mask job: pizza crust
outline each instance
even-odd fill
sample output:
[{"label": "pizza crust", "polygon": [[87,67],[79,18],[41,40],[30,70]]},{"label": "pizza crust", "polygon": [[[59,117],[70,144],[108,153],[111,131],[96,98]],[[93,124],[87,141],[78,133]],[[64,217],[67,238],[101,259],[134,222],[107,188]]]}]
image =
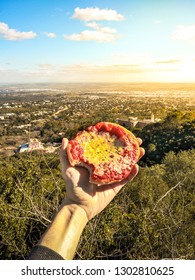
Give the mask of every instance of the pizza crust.
[{"label": "pizza crust", "polygon": [[106,122],[101,122],[93,126],[88,127],[87,130],[77,133],[74,139],[70,140],[67,147],[67,153],[71,166],[83,166],[89,170],[90,175],[89,180],[91,183],[95,183],[99,185],[112,183],[121,181],[127,177],[138,160],[139,156],[139,145],[135,136],[129,131],[123,127],[117,124]]}]

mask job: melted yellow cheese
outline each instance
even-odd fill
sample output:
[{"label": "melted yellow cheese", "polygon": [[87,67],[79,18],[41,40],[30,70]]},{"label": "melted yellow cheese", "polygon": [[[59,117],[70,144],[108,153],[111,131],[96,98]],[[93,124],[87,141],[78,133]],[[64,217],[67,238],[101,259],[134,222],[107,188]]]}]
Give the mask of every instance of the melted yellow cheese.
[{"label": "melted yellow cheese", "polygon": [[84,159],[89,161],[90,163],[95,164],[99,164],[109,162],[114,156],[114,158],[119,157],[119,153],[123,151],[122,147],[118,147],[118,144],[116,147],[116,142],[118,141],[114,135],[110,137],[109,133],[96,134],[92,132],[88,133],[87,132],[86,138],[88,138],[88,140],[83,142],[81,145],[84,151]]}]

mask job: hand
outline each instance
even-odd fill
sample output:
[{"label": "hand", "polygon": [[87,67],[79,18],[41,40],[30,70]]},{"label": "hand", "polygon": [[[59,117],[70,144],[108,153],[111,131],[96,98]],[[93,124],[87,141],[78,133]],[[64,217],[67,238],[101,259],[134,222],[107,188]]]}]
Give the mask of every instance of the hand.
[{"label": "hand", "polygon": [[[96,215],[102,211],[110,202],[120,190],[127,182],[131,180],[137,175],[139,168],[137,163],[133,168],[128,178],[124,179],[123,181],[106,185],[97,186],[97,185],[89,182],[89,173],[87,169],[83,167],[72,167],[69,162],[66,152],[66,148],[68,143],[68,139],[64,138],[62,141],[62,145],[60,153],[60,158],[62,166],[62,175],[66,185],[67,190],[66,192],[66,196],[62,204],[68,205],[75,204],[79,206],[85,210],[88,220],[92,219]],[[140,148],[140,158],[143,156],[145,152],[143,148]],[[140,138],[137,138],[140,146],[142,142]]]}]

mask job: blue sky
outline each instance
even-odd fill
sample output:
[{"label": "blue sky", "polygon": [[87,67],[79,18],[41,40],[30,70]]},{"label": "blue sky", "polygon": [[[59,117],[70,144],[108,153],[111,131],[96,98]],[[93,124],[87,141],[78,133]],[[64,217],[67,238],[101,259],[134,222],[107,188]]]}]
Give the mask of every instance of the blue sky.
[{"label": "blue sky", "polygon": [[32,0],[0,0],[0,83],[49,82],[180,82],[195,82],[195,1],[185,0],[142,0],[100,1]]}]

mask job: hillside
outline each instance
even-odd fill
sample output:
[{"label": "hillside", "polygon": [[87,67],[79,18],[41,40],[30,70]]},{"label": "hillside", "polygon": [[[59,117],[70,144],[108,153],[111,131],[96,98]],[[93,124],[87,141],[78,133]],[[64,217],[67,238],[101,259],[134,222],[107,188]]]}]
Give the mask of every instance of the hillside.
[{"label": "hillside", "polygon": [[[195,198],[194,189],[195,155],[193,131],[194,127],[194,121],[183,114],[181,118],[170,116],[163,123],[146,126],[143,130],[137,132],[143,139],[143,144],[146,148],[146,155],[140,163],[142,166],[138,175],[134,181],[127,184],[109,206],[99,215],[89,222],[82,236],[75,258],[80,259],[161,259],[165,258],[176,259],[194,259],[195,245],[193,237],[195,233],[194,218],[195,208],[193,202]],[[44,154],[38,151],[31,153],[26,153],[4,158],[0,164],[0,180],[1,190],[0,207],[1,211],[0,230],[1,237],[0,248],[1,259],[25,259],[33,245],[37,242],[57,210],[59,204],[64,196],[65,190],[64,182],[61,177],[60,164],[57,152],[53,154]]]}]

